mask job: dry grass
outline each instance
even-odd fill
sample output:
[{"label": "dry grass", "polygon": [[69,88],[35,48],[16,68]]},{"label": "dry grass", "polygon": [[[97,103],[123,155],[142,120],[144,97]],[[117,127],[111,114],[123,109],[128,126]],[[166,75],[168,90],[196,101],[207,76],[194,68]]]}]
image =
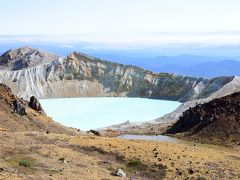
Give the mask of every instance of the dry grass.
[{"label": "dry grass", "polygon": [[76,137],[69,141],[75,144],[79,144],[84,147],[89,146],[94,146],[98,148],[101,148],[105,151],[111,153],[117,153],[125,157],[126,162],[128,160],[136,159],[150,167],[155,166],[159,166],[166,167],[165,172],[166,170],[165,178],[180,178],[187,177],[195,179],[196,178],[217,178],[236,179],[240,178],[240,162],[230,156],[234,154],[236,157],[240,157],[239,151],[236,149],[229,149],[229,148],[211,145],[205,145],[189,143],[175,144],[167,143],[163,142],[147,141],[128,141],[119,139],[105,138],[101,138],[97,137],[93,138],[87,137]]},{"label": "dry grass", "polygon": [[[6,132],[0,132],[0,166],[3,170],[0,174],[1,179],[26,179],[30,178],[37,179],[96,179],[120,179],[110,174],[119,168],[123,169],[127,174],[127,178],[133,177],[136,179],[182,179],[186,178],[193,179],[240,179],[240,158],[239,149],[232,149],[216,146],[203,146],[199,144],[175,144],[151,141],[133,141],[110,138],[90,136],[70,136],[62,134],[49,134],[37,132],[20,132],[16,133]],[[19,161],[24,159],[33,160],[33,167],[29,168],[19,165]],[[59,158],[64,158],[64,161],[60,161]]]}]

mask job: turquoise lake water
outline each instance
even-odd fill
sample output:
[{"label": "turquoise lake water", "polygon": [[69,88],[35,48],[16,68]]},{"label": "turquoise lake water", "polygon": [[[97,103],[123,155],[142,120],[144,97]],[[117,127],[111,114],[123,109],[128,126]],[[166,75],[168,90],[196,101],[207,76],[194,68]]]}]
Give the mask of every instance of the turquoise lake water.
[{"label": "turquoise lake water", "polygon": [[181,103],[174,101],[168,101],[151,99],[141,98],[130,98],[108,97],[98,97],[96,98],[73,98],[51,99],[44,99],[40,100],[41,103],[48,116],[52,117],[55,121],[64,125],[70,127],[78,128],[82,130],[87,130],[100,128],[126,122],[127,121],[134,122],[147,121],[155,119],[160,117],[175,110]]}]

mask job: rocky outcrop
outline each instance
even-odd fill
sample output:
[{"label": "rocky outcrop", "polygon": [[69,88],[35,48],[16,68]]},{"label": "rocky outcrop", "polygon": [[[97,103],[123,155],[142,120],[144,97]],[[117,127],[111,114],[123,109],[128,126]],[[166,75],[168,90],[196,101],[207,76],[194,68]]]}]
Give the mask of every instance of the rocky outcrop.
[{"label": "rocky outcrop", "polygon": [[34,96],[33,95],[30,99],[29,104],[28,103],[29,107],[30,107],[35,110],[42,114],[46,114],[41,105],[38,99]]},{"label": "rocky outcrop", "polygon": [[[92,96],[117,96],[140,97],[145,97],[179,101],[183,102],[207,97],[220,89],[226,84],[232,81],[234,77],[222,77],[211,79],[196,78],[165,73],[155,73],[133,66],[119,64],[106,61],[83,54],[75,52],[66,57],[55,57],[34,49],[26,48],[12,49],[5,53],[0,59],[1,68],[0,73],[0,81],[8,85],[18,96],[28,100],[33,95],[39,98],[75,97]],[[24,63],[29,62],[29,58],[34,63]]]},{"label": "rocky outcrop", "polygon": [[89,132],[97,136],[101,136],[101,133],[95,130],[90,130]]},{"label": "rocky outcrop", "polygon": [[27,115],[26,109],[22,103],[23,102],[21,102],[16,99],[14,99],[12,105],[12,107],[13,111],[22,116],[25,115]]},{"label": "rocky outcrop", "polygon": [[171,128],[166,131],[170,134],[182,133],[184,137],[196,138],[202,141],[209,142],[214,142],[223,144],[234,143],[240,143],[240,92],[223,97],[214,99],[206,103],[196,105],[196,106],[185,111],[179,119]]},{"label": "rocky outcrop", "polygon": [[[72,130],[52,121],[52,119],[41,113],[43,112],[39,111],[40,109],[37,110],[28,106],[28,102],[15,96],[11,91],[10,88],[3,84],[0,84],[0,129],[2,129],[5,131],[15,131],[13,132],[22,131],[36,131],[51,132],[60,133],[75,134],[75,131]],[[41,105],[36,103],[37,107],[41,107]]]}]

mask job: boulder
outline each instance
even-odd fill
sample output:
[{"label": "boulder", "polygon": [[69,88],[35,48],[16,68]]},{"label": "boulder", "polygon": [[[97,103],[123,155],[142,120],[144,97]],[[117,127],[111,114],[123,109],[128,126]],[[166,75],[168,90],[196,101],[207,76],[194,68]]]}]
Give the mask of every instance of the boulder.
[{"label": "boulder", "polygon": [[30,99],[30,101],[28,105],[30,105],[28,106],[35,110],[42,114],[46,114],[41,105],[38,99],[34,96],[33,95]]},{"label": "boulder", "polygon": [[98,131],[94,130],[90,130],[90,132],[97,136],[101,136],[101,133]]},{"label": "boulder", "polygon": [[126,174],[123,170],[119,169],[118,170],[112,173],[112,175],[121,177],[125,177],[126,175]]},{"label": "boulder", "polygon": [[19,101],[15,99],[14,101],[13,99],[12,106],[13,111],[20,115],[20,116],[27,115],[27,113],[25,108],[23,104]]}]

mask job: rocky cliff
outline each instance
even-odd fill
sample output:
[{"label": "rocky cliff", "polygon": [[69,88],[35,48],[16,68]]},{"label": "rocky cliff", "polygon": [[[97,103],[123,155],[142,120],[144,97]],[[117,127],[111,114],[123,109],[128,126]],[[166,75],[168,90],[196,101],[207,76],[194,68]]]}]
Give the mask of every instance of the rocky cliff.
[{"label": "rocky cliff", "polygon": [[196,138],[200,139],[201,141],[214,142],[224,144],[240,142],[240,94],[239,92],[223,97],[214,99],[206,103],[200,104],[183,112],[183,114],[175,124],[171,128],[167,130],[167,133],[173,134],[180,133],[187,137]]},{"label": "rocky cliff", "polygon": [[211,79],[196,78],[165,73],[155,73],[136,67],[109,62],[80,53],[74,52],[66,57],[59,57],[34,49],[25,47],[23,48],[9,50],[0,57],[0,81],[8,85],[12,89],[14,93],[23,98],[28,99],[33,95],[39,98],[75,97],[90,96],[117,96],[140,97],[146,97],[171,100],[175,100],[183,102],[196,99],[207,97],[220,89],[226,84],[232,81],[234,77],[222,77]]},{"label": "rocky cliff", "polygon": [[132,123],[126,123],[120,124],[102,129],[101,128],[102,133],[105,133],[105,130],[111,129],[116,131],[120,133],[149,134],[155,134],[153,135],[164,133],[168,127],[172,126],[182,116],[184,112],[191,108],[193,108],[199,104],[202,104],[207,103],[215,99],[219,98],[239,92],[240,88],[240,77],[235,76],[232,81],[231,81],[223,86],[217,91],[208,96],[209,97],[189,101],[182,103],[177,109],[170,113],[151,121],[146,122]]},{"label": "rocky cliff", "polygon": [[165,115],[165,116],[160,118],[155,121],[160,122],[166,122],[166,121],[170,122],[174,122],[179,119],[180,116],[182,116],[182,113],[188,109],[197,106],[195,105],[206,103],[214,99],[222,97],[239,92],[240,88],[240,77],[236,76],[228,83],[227,83],[223,86],[217,91],[213,93],[209,96],[208,97],[190,101],[186,102],[181,105],[174,111],[169,114]]}]

